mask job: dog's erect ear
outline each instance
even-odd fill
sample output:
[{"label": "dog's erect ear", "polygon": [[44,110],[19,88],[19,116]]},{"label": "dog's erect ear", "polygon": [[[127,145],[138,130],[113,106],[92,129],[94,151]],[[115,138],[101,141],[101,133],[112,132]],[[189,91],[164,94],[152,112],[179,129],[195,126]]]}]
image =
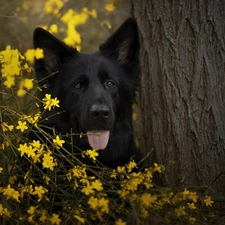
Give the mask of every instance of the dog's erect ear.
[{"label": "dog's erect ear", "polygon": [[129,18],[108,38],[106,42],[101,45],[100,44],[99,50],[106,53],[107,54],[116,54],[118,60],[122,63],[128,63],[133,61],[138,60],[139,54],[139,50],[140,46],[139,41],[138,30],[136,20],[133,18]]},{"label": "dog's erect ear", "polygon": [[73,55],[76,51],[76,49],[71,48],[51,34],[47,31],[42,28],[36,28],[34,32],[33,38],[33,42],[34,48],[39,48],[43,49],[44,53],[44,58],[35,61],[35,65],[36,75],[38,80],[42,80],[46,75],[49,75],[57,71],[60,67],[64,60]]}]

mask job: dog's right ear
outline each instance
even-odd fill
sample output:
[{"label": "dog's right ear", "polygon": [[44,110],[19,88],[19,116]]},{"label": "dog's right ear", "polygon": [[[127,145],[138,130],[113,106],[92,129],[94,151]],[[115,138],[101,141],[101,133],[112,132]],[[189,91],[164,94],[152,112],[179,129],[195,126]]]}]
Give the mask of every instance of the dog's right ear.
[{"label": "dog's right ear", "polygon": [[46,76],[50,75],[59,70],[62,64],[65,60],[73,55],[77,52],[74,48],[68,46],[47,31],[42,28],[36,28],[33,35],[33,45],[35,49],[39,48],[43,49],[44,54],[44,58],[43,59],[39,59],[35,61],[35,66],[36,76],[38,80],[43,80]]}]

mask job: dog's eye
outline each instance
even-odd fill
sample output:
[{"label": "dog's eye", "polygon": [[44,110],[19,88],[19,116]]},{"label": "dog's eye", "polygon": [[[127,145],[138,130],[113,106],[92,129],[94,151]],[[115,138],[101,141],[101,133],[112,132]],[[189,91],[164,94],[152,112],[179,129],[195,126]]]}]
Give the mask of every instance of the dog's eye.
[{"label": "dog's eye", "polygon": [[82,84],[80,83],[75,83],[74,88],[77,89],[81,89],[82,88]]},{"label": "dog's eye", "polygon": [[111,88],[112,87],[116,84],[112,81],[108,81],[106,84],[106,86]]}]

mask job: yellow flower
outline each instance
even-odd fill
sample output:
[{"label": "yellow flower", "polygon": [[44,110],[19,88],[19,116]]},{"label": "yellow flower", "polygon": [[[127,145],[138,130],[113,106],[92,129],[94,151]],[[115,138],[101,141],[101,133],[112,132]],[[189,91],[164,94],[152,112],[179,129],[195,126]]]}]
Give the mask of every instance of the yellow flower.
[{"label": "yellow flower", "polygon": [[142,205],[143,204],[144,206],[148,206],[146,207],[152,206],[152,202],[153,203],[157,200],[157,196],[156,195],[152,195],[149,193],[144,193],[142,194],[140,200]]},{"label": "yellow flower", "polygon": [[154,187],[153,186],[152,180],[148,179],[150,180],[147,179],[146,180],[145,179],[143,183],[148,190],[150,187]]},{"label": "yellow flower", "polygon": [[35,125],[36,127],[37,125],[38,120],[41,118],[41,115],[39,111],[38,114],[37,112],[31,120],[31,123]]},{"label": "yellow flower", "polygon": [[154,172],[158,171],[160,174],[162,172],[162,168],[156,163],[154,163],[154,167],[153,170]]},{"label": "yellow flower", "polygon": [[102,184],[100,180],[96,180],[91,183],[92,188],[97,189],[95,190],[99,191],[103,190]]},{"label": "yellow flower", "polygon": [[117,170],[113,169],[111,174],[110,177],[111,178],[112,178],[116,179],[117,175],[116,171]]},{"label": "yellow flower", "polygon": [[43,193],[44,195],[47,191],[48,193],[48,190],[44,188],[42,187],[44,186],[35,186],[34,190],[35,188],[35,191],[31,194],[33,195],[37,195],[39,199],[38,198],[38,202],[41,201],[42,197],[43,199]]},{"label": "yellow flower", "polygon": [[92,149],[94,150],[87,150],[86,149],[85,154],[95,161],[97,156],[99,155],[99,154],[96,149]]},{"label": "yellow flower", "polygon": [[102,212],[108,213],[109,211],[109,205],[108,207],[109,200],[104,198],[103,196],[102,198],[100,198],[98,202],[99,206],[100,207]]},{"label": "yellow flower", "polygon": [[51,96],[51,94],[45,94],[45,96],[42,100],[44,107],[44,109],[48,109],[50,111],[53,106],[54,109],[55,105],[57,107],[59,107],[59,100],[56,98],[52,99]]},{"label": "yellow flower", "polygon": [[41,113],[39,112],[35,114],[34,117],[30,116],[31,115],[27,116],[25,114],[25,117],[24,115],[22,119],[25,120],[31,124],[35,125],[36,127],[37,125],[38,120],[41,118]]},{"label": "yellow flower", "polygon": [[132,191],[132,192],[137,190],[138,188],[138,186],[140,183],[139,179],[135,178],[133,178],[129,180],[130,181],[126,183],[126,189]]},{"label": "yellow flower", "polygon": [[0,216],[4,215],[5,216],[9,217],[10,215],[10,213],[6,207],[5,209],[1,203],[0,205]]},{"label": "yellow flower", "polygon": [[54,213],[53,213],[51,218],[50,219],[51,224],[54,225],[55,224],[56,225],[60,225],[61,221],[62,221],[59,217],[59,215],[58,215]]},{"label": "yellow flower", "polygon": [[175,213],[177,217],[178,217],[186,215],[185,208],[184,206],[181,206],[177,209],[175,209]]},{"label": "yellow flower", "polygon": [[23,82],[24,89],[25,87],[28,91],[29,90],[33,88],[33,79],[29,79],[27,78],[23,80],[24,84]]},{"label": "yellow flower", "polygon": [[67,24],[68,28],[72,28],[72,26],[75,27],[79,25],[81,25],[85,23],[86,23],[86,22],[89,17],[88,13],[87,12],[84,7],[84,9],[81,13],[77,13],[77,12],[71,9],[68,10],[67,13],[65,13],[61,19],[62,22],[66,24]]},{"label": "yellow flower", "polygon": [[85,195],[89,195],[94,193],[93,187],[88,183],[86,187],[82,188],[81,193],[82,191]]},{"label": "yellow flower", "polygon": [[105,197],[103,197],[99,199],[95,197],[91,196],[89,199],[88,203],[92,209],[96,210],[100,210],[102,212],[108,213],[109,211],[109,205],[108,207],[109,200],[104,198]]},{"label": "yellow flower", "polygon": [[46,217],[47,212],[44,210],[42,210],[41,213],[41,217],[38,219],[42,222],[45,222],[47,219],[47,215]]},{"label": "yellow flower", "polygon": [[54,143],[57,149],[60,149],[58,148],[62,147],[63,143],[65,143],[65,141],[60,139],[58,135],[57,135],[55,139],[53,139],[53,143]]},{"label": "yellow flower", "polygon": [[30,152],[34,152],[32,150],[32,146],[28,146],[26,142],[25,144],[20,144],[18,150],[19,151],[21,156],[22,156],[25,154],[32,156],[30,155],[34,154]]},{"label": "yellow flower", "polygon": [[194,203],[187,203],[188,207],[188,208],[192,209],[196,209],[196,207]]},{"label": "yellow flower", "polygon": [[35,58],[38,59],[44,58],[44,56],[43,49],[38,48],[36,49],[29,49],[24,53],[26,60],[30,62],[31,63],[33,63]]},{"label": "yellow flower", "polygon": [[183,192],[182,191],[183,198],[185,201],[187,197],[190,193],[190,191],[189,191],[185,188]]},{"label": "yellow flower", "polygon": [[66,13],[62,16],[61,21],[66,24],[68,24],[71,20],[72,22],[73,17],[75,13],[74,10],[70,9],[66,12],[68,13]]},{"label": "yellow flower", "polygon": [[6,196],[6,199],[10,199],[11,198],[17,201],[18,202],[20,202],[19,198],[20,196],[19,192],[13,189],[10,184],[8,184],[7,188],[3,188],[3,195]]},{"label": "yellow flower", "polygon": [[28,222],[33,223],[34,222],[33,219],[34,215],[30,215],[28,218]]},{"label": "yellow flower", "polygon": [[212,203],[214,203],[214,201],[212,201],[210,196],[205,196],[204,202],[206,206],[212,206]]},{"label": "yellow flower", "polygon": [[48,176],[44,175],[43,178],[44,179],[46,184],[49,185],[50,178]]},{"label": "yellow flower", "polygon": [[140,213],[141,213],[141,217],[145,218],[144,219],[148,217],[149,217],[149,211],[145,208],[141,208]]},{"label": "yellow flower", "polygon": [[106,4],[105,6],[105,10],[109,12],[113,12],[116,8],[115,8],[114,4],[110,3],[112,4]]},{"label": "yellow flower", "polygon": [[97,12],[94,8],[92,11],[89,11],[85,6],[82,10],[82,12],[86,13],[86,14],[90,15],[94,18],[97,18]]},{"label": "yellow flower", "polygon": [[21,88],[19,90],[18,88],[17,95],[18,97],[22,97],[26,94],[26,90],[25,90]]},{"label": "yellow flower", "polygon": [[[87,180],[86,167],[84,166],[74,166],[74,168],[70,170],[67,174],[67,177],[68,181],[72,181],[70,180],[74,177],[79,178],[81,178],[80,181],[80,182],[84,184],[88,184],[90,182]],[[75,185],[74,187],[76,187],[76,182]]]},{"label": "yellow flower", "polygon": [[34,214],[37,207],[31,206],[30,207],[27,211],[29,214],[33,215]]},{"label": "yellow flower", "polygon": [[125,167],[123,166],[124,167],[118,166],[117,168],[117,172],[120,173],[124,173],[125,171]]},{"label": "yellow flower", "polygon": [[130,175],[126,177],[129,178],[128,182],[126,181],[124,181],[125,185],[124,186],[122,182],[123,187],[124,187],[128,190],[133,191],[137,190],[139,184],[141,184],[143,180],[143,176],[142,173],[138,172],[140,173],[136,173],[134,172]]},{"label": "yellow flower", "polygon": [[0,167],[0,173],[2,173],[3,169],[4,168]]},{"label": "yellow flower", "polygon": [[70,45],[76,47],[79,52],[81,48],[81,36],[77,30],[77,26],[86,23],[86,22],[90,15],[94,18],[98,17],[97,16],[96,10],[88,11],[88,9],[87,8],[83,8],[82,12],[79,13],[71,9],[70,9],[61,17],[61,21],[67,26],[67,35],[64,39],[64,42],[68,45]]},{"label": "yellow flower", "polygon": [[42,148],[41,147],[41,145],[40,140],[32,140],[34,141],[30,144],[36,149]]},{"label": "yellow flower", "polygon": [[35,49],[28,49],[24,54],[27,61],[31,62],[32,64],[34,62],[35,54]]},{"label": "yellow flower", "polygon": [[56,15],[63,6],[64,4],[63,0],[49,0],[47,1],[46,2],[44,8],[46,13],[52,13]]},{"label": "yellow flower", "polygon": [[97,198],[93,196],[92,195],[89,199],[88,203],[93,210],[94,208],[94,210],[98,207],[99,203],[98,202],[98,198]]},{"label": "yellow flower", "polygon": [[125,221],[124,223],[122,219],[118,219],[115,224],[116,225],[126,225],[127,223]]},{"label": "yellow flower", "polygon": [[55,99],[52,99],[52,106],[54,107],[56,107],[54,106],[59,107],[59,100],[57,98],[53,98]]},{"label": "yellow flower", "polygon": [[79,33],[77,31],[73,25],[72,26],[68,26],[67,33],[67,37],[64,38],[64,42],[68,45],[77,47],[78,44],[78,47],[81,43],[81,37]]},{"label": "yellow flower", "polygon": [[49,29],[50,32],[54,34],[54,33],[58,33],[58,28],[57,24],[52,24]]},{"label": "yellow flower", "polygon": [[5,82],[4,80],[4,85],[8,88],[10,88],[15,85],[15,77],[13,76],[7,76]]},{"label": "yellow flower", "polygon": [[126,196],[130,194],[130,191],[123,189],[120,190],[117,191],[117,192],[123,200],[124,199],[126,198],[124,197],[128,197]]},{"label": "yellow flower", "polygon": [[44,168],[48,168],[53,171],[54,167],[55,165],[56,167],[56,162],[55,164],[53,156],[51,156],[51,152],[50,151],[46,153],[45,153],[42,160],[43,160],[42,164]]},{"label": "yellow flower", "polygon": [[21,59],[23,59],[23,57],[19,52],[18,50],[11,49],[11,46],[7,46],[6,49],[0,52],[0,61],[2,65],[1,64],[2,69],[1,67],[2,78],[3,76],[6,80],[3,84],[9,88],[15,84],[15,80],[14,76],[16,75],[20,75],[20,72],[22,68],[21,65]]},{"label": "yellow flower", "polygon": [[188,196],[188,198],[192,200],[192,201],[196,203],[198,198],[198,197],[196,192],[190,192]]},{"label": "yellow flower", "polygon": [[2,128],[4,132],[10,130],[8,131],[12,131],[14,127],[13,125],[8,125],[8,123],[3,122],[2,124]]},{"label": "yellow flower", "polygon": [[[22,186],[21,190],[20,188],[21,196],[22,198],[23,196],[23,194],[26,193],[32,194],[33,190],[33,189],[32,185],[28,185],[30,186]],[[25,181],[29,173],[29,170],[24,177],[24,179]]]},{"label": "yellow flower", "polygon": [[93,9],[92,11],[89,11],[89,16],[90,14],[93,18],[97,18],[97,11]]},{"label": "yellow flower", "polygon": [[37,48],[36,47],[35,54],[35,58],[38,59],[44,58],[44,54],[43,49]]},{"label": "yellow flower", "polygon": [[84,165],[83,167],[79,166],[75,166],[73,170],[73,175],[77,177],[82,177],[86,178],[87,176],[86,172],[86,168]]},{"label": "yellow flower", "polygon": [[25,125],[27,124],[25,120],[25,122],[18,121],[18,126],[15,128],[22,131],[20,132],[23,132],[29,128]]},{"label": "yellow flower", "polygon": [[132,161],[129,162],[126,166],[128,170],[128,172],[130,172],[136,167],[137,167],[136,161],[135,163],[133,159]]}]

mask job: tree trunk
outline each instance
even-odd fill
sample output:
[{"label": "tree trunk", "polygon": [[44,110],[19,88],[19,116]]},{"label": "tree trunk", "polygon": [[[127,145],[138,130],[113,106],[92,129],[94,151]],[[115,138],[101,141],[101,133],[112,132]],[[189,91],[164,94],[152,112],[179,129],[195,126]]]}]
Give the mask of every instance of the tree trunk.
[{"label": "tree trunk", "polygon": [[225,168],[225,0],[209,1],[193,0],[187,1],[179,0],[175,1],[151,0],[131,0],[133,14],[139,26],[140,38],[142,47],[140,52],[142,71],[140,83],[140,92],[138,96],[139,109],[138,120],[140,126],[138,130],[138,136],[140,140],[140,148],[147,153],[153,146],[156,161],[166,167],[164,181],[169,186],[181,185],[189,186],[207,186],[209,190],[225,194],[225,178],[224,174]]}]

